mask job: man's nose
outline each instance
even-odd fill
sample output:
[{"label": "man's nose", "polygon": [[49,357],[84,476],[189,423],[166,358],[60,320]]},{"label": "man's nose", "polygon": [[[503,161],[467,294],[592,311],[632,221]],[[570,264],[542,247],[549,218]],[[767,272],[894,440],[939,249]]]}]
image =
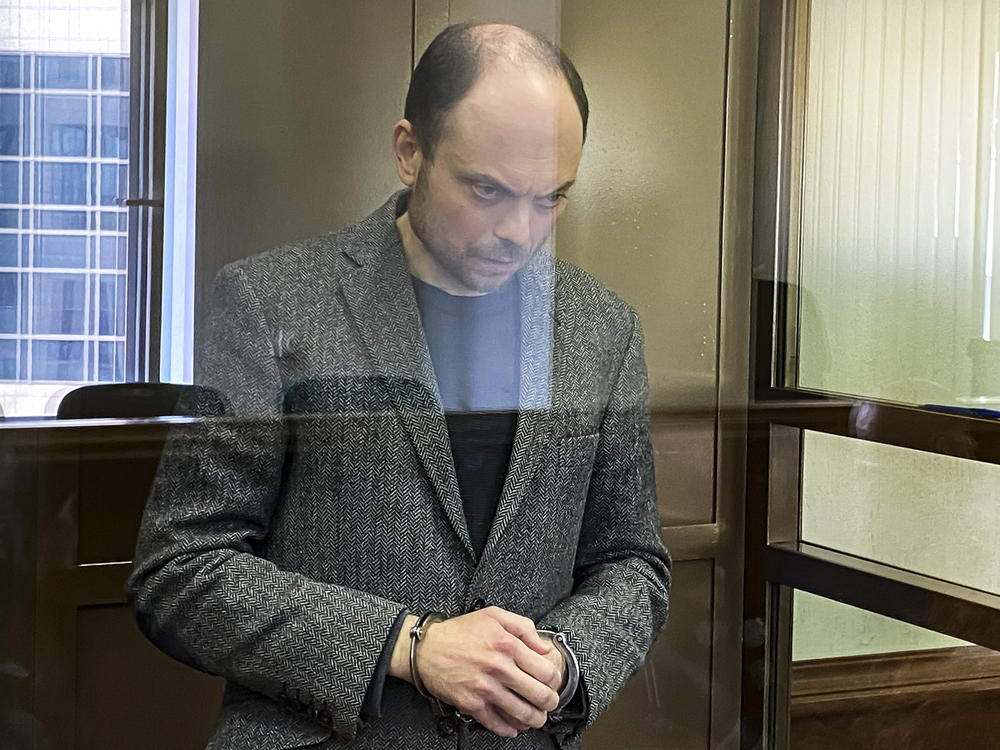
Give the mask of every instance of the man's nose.
[{"label": "man's nose", "polygon": [[495,230],[495,235],[500,239],[524,249],[531,247],[531,206],[529,201],[523,200],[516,200],[511,202],[509,210],[505,212]]}]

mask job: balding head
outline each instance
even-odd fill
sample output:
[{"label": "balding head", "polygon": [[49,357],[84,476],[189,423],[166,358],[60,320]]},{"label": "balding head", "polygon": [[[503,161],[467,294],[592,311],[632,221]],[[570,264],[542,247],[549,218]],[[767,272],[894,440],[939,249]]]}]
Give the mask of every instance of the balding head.
[{"label": "balding head", "polygon": [[484,73],[500,68],[547,71],[564,79],[572,94],[581,117],[585,139],[589,110],[589,105],[580,76],[567,56],[552,42],[517,26],[494,24],[458,24],[446,28],[431,42],[413,73],[406,101],[404,116],[412,125],[426,159],[431,159],[444,132],[448,113],[462,100]]}]

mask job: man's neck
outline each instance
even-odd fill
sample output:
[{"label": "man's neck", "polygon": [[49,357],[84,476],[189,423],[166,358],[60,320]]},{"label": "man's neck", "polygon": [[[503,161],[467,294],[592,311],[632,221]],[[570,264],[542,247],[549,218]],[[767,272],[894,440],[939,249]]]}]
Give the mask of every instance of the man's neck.
[{"label": "man's neck", "polygon": [[411,274],[421,281],[455,296],[479,296],[483,293],[472,292],[450,281],[437,266],[421,240],[413,230],[409,217],[408,210],[396,219],[396,225],[401,236],[404,250],[409,268]]}]

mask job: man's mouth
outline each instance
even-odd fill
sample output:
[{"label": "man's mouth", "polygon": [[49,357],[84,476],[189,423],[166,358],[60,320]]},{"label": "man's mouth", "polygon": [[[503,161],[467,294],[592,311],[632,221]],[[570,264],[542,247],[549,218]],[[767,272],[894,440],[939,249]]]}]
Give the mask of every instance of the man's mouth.
[{"label": "man's mouth", "polygon": [[489,268],[493,268],[501,270],[509,268],[517,264],[515,259],[492,258],[487,257],[478,258],[479,262]]}]

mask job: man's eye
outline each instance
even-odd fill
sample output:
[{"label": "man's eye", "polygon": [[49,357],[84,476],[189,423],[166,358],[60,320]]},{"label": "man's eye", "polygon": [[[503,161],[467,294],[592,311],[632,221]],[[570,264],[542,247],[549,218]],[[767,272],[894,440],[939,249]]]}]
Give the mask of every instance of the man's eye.
[{"label": "man's eye", "polygon": [[554,193],[540,199],[541,204],[548,208],[553,208],[557,207],[568,198],[564,193]]},{"label": "man's eye", "polygon": [[487,184],[480,183],[478,184],[473,184],[472,189],[476,196],[485,200],[490,200],[496,198],[498,194],[498,190],[495,186]]}]

